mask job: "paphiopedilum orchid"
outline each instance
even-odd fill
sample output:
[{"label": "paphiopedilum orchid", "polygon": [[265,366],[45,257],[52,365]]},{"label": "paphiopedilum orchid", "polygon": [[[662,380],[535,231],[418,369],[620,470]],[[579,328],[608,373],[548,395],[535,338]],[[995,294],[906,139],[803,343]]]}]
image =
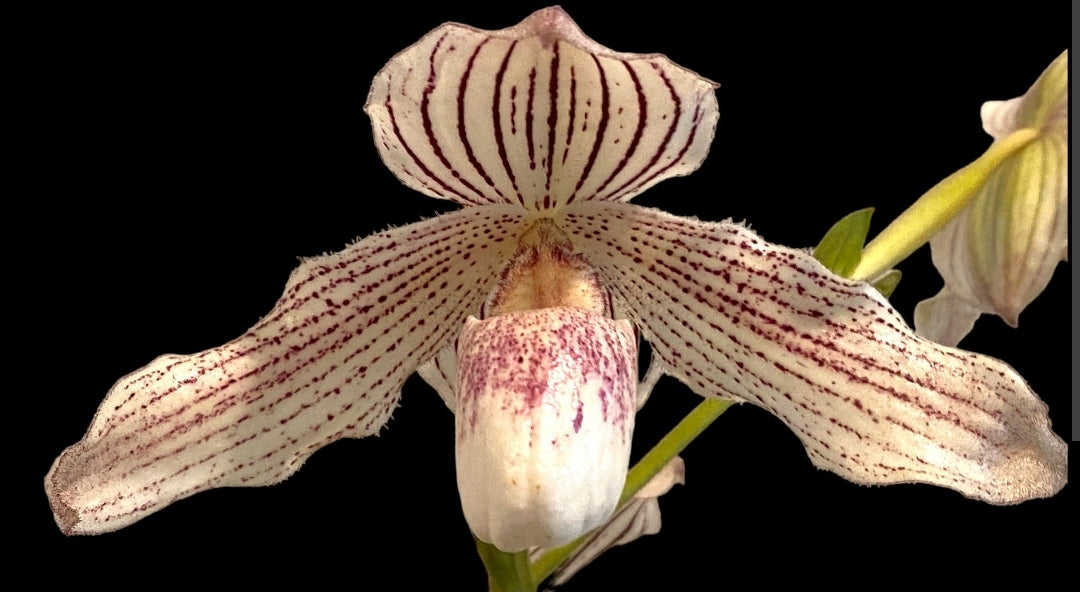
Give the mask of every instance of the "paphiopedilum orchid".
[{"label": "paphiopedilum orchid", "polygon": [[[505,259],[509,260],[512,254],[508,253],[503,253],[502,256],[506,258]],[[693,224],[691,223],[686,223],[686,221],[679,221],[678,225],[679,224]],[[649,335],[650,337],[650,332],[646,331],[645,331],[644,327],[643,330],[648,338]],[[743,232],[740,230],[731,230],[734,232]],[[657,335],[652,333],[651,337],[656,337]],[[630,240],[630,238],[626,236],[626,240]],[[789,252],[783,251],[783,253],[787,253]],[[626,290],[630,290],[630,288],[626,288]],[[625,295],[622,296],[625,297]]]},{"label": "paphiopedilum orchid", "polygon": [[915,325],[920,334],[949,345],[956,345],[971,329],[981,313],[997,314],[1015,328],[1021,311],[1046,287],[1058,263],[1067,259],[1068,235],[1068,52],[1058,57],[1021,98],[986,102],[980,111],[984,130],[994,138],[995,146],[1013,145],[977,188],[969,204],[931,240],[933,261],[947,283],[939,294],[918,304],[915,314]]}]

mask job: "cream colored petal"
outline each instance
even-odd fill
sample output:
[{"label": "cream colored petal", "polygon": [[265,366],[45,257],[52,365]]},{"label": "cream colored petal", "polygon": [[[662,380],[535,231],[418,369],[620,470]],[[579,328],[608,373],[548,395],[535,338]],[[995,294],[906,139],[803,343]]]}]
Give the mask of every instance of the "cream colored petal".
[{"label": "cream colored petal", "polygon": [[950,292],[948,288],[944,288],[940,293],[929,299],[924,300],[917,304],[914,314],[914,323],[917,333],[926,338],[941,344],[954,347],[972,330],[981,313]]},{"label": "cream colored petal", "polygon": [[481,321],[470,317],[459,339],[456,420],[457,477],[465,518],[476,537],[508,552],[567,543],[606,521],[615,509],[627,474],[635,412],[637,344],[634,331],[629,322],[612,320],[581,309],[558,307],[507,313]]},{"label": "cream colored petal", "polygon": [[719,114],[713,84],[660,55],[616,53],[587,38],[565,12],[556,7],[540,10],[516,26],[498,31],[484,31],[453,23],[442,25],[396,56],[375,76],[364,111],[371,117],[376,144],[385,163],[404,184],[428,195],[468,205],[512,202],[533,210],[553,209],[564,203],[593,199],[625,201],[663,179],[696,171],[708,151]]},{"label": "cream colored petal", "polygon": [[441,349],[435,357],[422,365],[417,370],[418,375],[433,388],[453,414],[456,404],[455,388],[457,373],[457,358],[455,349],[452,344]]},{"label": "cream colored petal", "polygon": [[639,410],[644,406],[660,378],[664,375],[664,370],[662,362],[655,356],[651,356],[650,363],[646,372],[639,384],[637,390],[636,408]]},{"label": "cream colored petal", "polygon": [[[105,398],[83,439],[61,453],[44,483],[58,524],[66,534],[94,534],[122,528],[177,500],[213,487],[268,485],[287,478],[317,449],[341,438],[376,434],[397,406],[401,385],[420,363],[454,341],[467,314],[478,310],[494,278],[491,270],[512,253],[521,226],[517,210],[504,205],[456,212],[365,238],[339,253],[307,260],[291,276],[281,299],[270,313],[241,337],[220,347],[193,355],[165,355],[118,381]],[[483,242],[472,239],[474,231],[487,237]]]},{"label": "cream colored petal", "polygon": [[700,222],[625,204],[586,203],[570,207],[557,220],[581,252],[598,268],[617,306],[637,324],[669,372],[702,395],[748,401],[773,413],[795,431],[815,465],[861,484],[917,482],[944,486],[989,503],[1008,504],[1055,494],[1067,480],[1067,447],[1050,428],[1046,406],[1008,365],[993,358],[941,346],[915,335],[896,311],[871,286],[836,277],[805,252],[769,244],[744,227],[735,224]]}]

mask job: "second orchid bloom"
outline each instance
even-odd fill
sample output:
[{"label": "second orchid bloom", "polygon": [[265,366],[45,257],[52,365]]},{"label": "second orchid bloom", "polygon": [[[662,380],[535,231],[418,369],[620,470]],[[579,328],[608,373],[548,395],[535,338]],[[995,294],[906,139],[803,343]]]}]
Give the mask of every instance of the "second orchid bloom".
[{"label": "second orchid bloom", "polygon": [[988,101],[982,108],[983,129],[998,143],[1024,138],[1023,144],[996,166],[980,184],[967,207],[931,240],[933,261],[945,281],[945,288],[936,296],[921,303],[916,309],[915,324],[921,334],[948,345],[958,344],[981,314],[996,314],[1015,328],[1021,311],[1045,289],[1059,262],[1067,259],[1068,222],[1068,52],[1064,52],[1048,67],[1024,96],[1006,101]]}]

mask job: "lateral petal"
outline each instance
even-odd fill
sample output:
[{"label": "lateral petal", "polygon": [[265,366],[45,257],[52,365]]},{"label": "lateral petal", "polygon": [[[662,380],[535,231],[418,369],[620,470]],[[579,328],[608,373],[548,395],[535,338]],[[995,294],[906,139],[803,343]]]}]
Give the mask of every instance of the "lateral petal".
[{"label": "lateral petal", "polygon": [[179,499],[213,487],[267,485],[286,479],[317,449],[343,437],[361,437],[377,433],[397,406],[401,385],[417,367],[455,339],[467,315],[478,310],[491,285],[494,269],[514,251],[521,228],[520,210],[506,205],[460,211],[367,237],[339,253],[306,260],[291,276],[277,306],[246,334],[218,348],[191,355],[165,355],[120,380],[110,390],[82,440],[62,452],[44,481],[57,523],[66,534],[94,534],[120,529]]},{"label": "lateral petal", "polygon": [[919,302],[916,306],[913,319],[918,334],[935,342],[954,347],[972,330],[981,313],[951,292],[946,286],[936,296]]},{"label": "lateral petal", "polygon": [[558,220],[579,251],[599,269],[617,308],[637,324],[669,372],[702,395],[748,401],[775,414],[798,434],[814,464],[860,484],[919,482],[944,486],[992,504],[1009,504],[1055,494],[1067,480],[1067,447],[1050,428],[1046,406],[1011,367],[996,359],[935,344],[915,335],[896,311],[871,286],[846,280],[829,272],[805,252],[769,244],[737,224],[700,222],[630,205],[589,203],[569,207]]},{"label": "lateral petal", "polygon": [[587,38],[563,10],[555,7],[538,11],[514,27],[487,32],[454,22],[442,25],[393,58],[375,77],[364,109],[371,118],[375,140],[384,162],[404,184],[427,195],[469,205],[512,202],[533,210],[553,209],[570,202],[594,199],[625,201],[667,177],[689,174],[700,166],[709,148],[718,117],[715,84],[657,54],[616,53]]}]

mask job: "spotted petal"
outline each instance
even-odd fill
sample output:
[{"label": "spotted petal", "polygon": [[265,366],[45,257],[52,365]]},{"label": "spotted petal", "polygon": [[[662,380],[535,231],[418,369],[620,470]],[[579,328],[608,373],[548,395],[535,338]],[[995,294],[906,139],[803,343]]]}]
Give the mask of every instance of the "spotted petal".
[{"label": "spotted petal", "polygon": [[718,117],[715,84],[676,65],[662,55],[615,53],[586,37],[564,11],[556,7],[538,11],[513,28],[486,32],[452,22],[441,26],[393,58],[374,79],[365,109],[372,119],[375,141],[385,163],[406,185],[428,195],[468,205],[512,202],[533,210],[552,209],[573,201],[597,200],[625,201],[667,177],[687,174],[697,169],[708,151]]},{"label": "spotted petal", "polygon": [[1054,495],[1067,479],[1067,447],[1050,429],[1046,406],[1015,371],[999,360],[935,344],[915,335],[896,311],[871,286],[834,276],[805,252],[772,245],[737,224],[700,222],[626,204],[582,203],[563,211],[559,223],[609,285],[616,308],[636,323],[670,373],[702,395],[748,401],[773,413],[795,431],[815,465],[862,484],[921,482],[950,487],[970,497],[1001,505]]},{"label": "spotted petal", "polygon": [[491,269],[512,254],[521,227],[517,208],[497,205],[453,213],[365,238],[340,253],[307,260],[293,273],[279,302],[265,318],[238,339],[215,349],[188,356],[165,355],[118,381],[101,405],[85,437],[58,457],[46,479],[46,488],[58,525],[67,534],[93,534],[119,529],[179,499],[212,487],[268,485],[289,477],[316,449],[344,437],[361,437],[377,433],[396,407],[403,382],[419,365],[455,339],[467,315],[476,312],[491,286]]}]

